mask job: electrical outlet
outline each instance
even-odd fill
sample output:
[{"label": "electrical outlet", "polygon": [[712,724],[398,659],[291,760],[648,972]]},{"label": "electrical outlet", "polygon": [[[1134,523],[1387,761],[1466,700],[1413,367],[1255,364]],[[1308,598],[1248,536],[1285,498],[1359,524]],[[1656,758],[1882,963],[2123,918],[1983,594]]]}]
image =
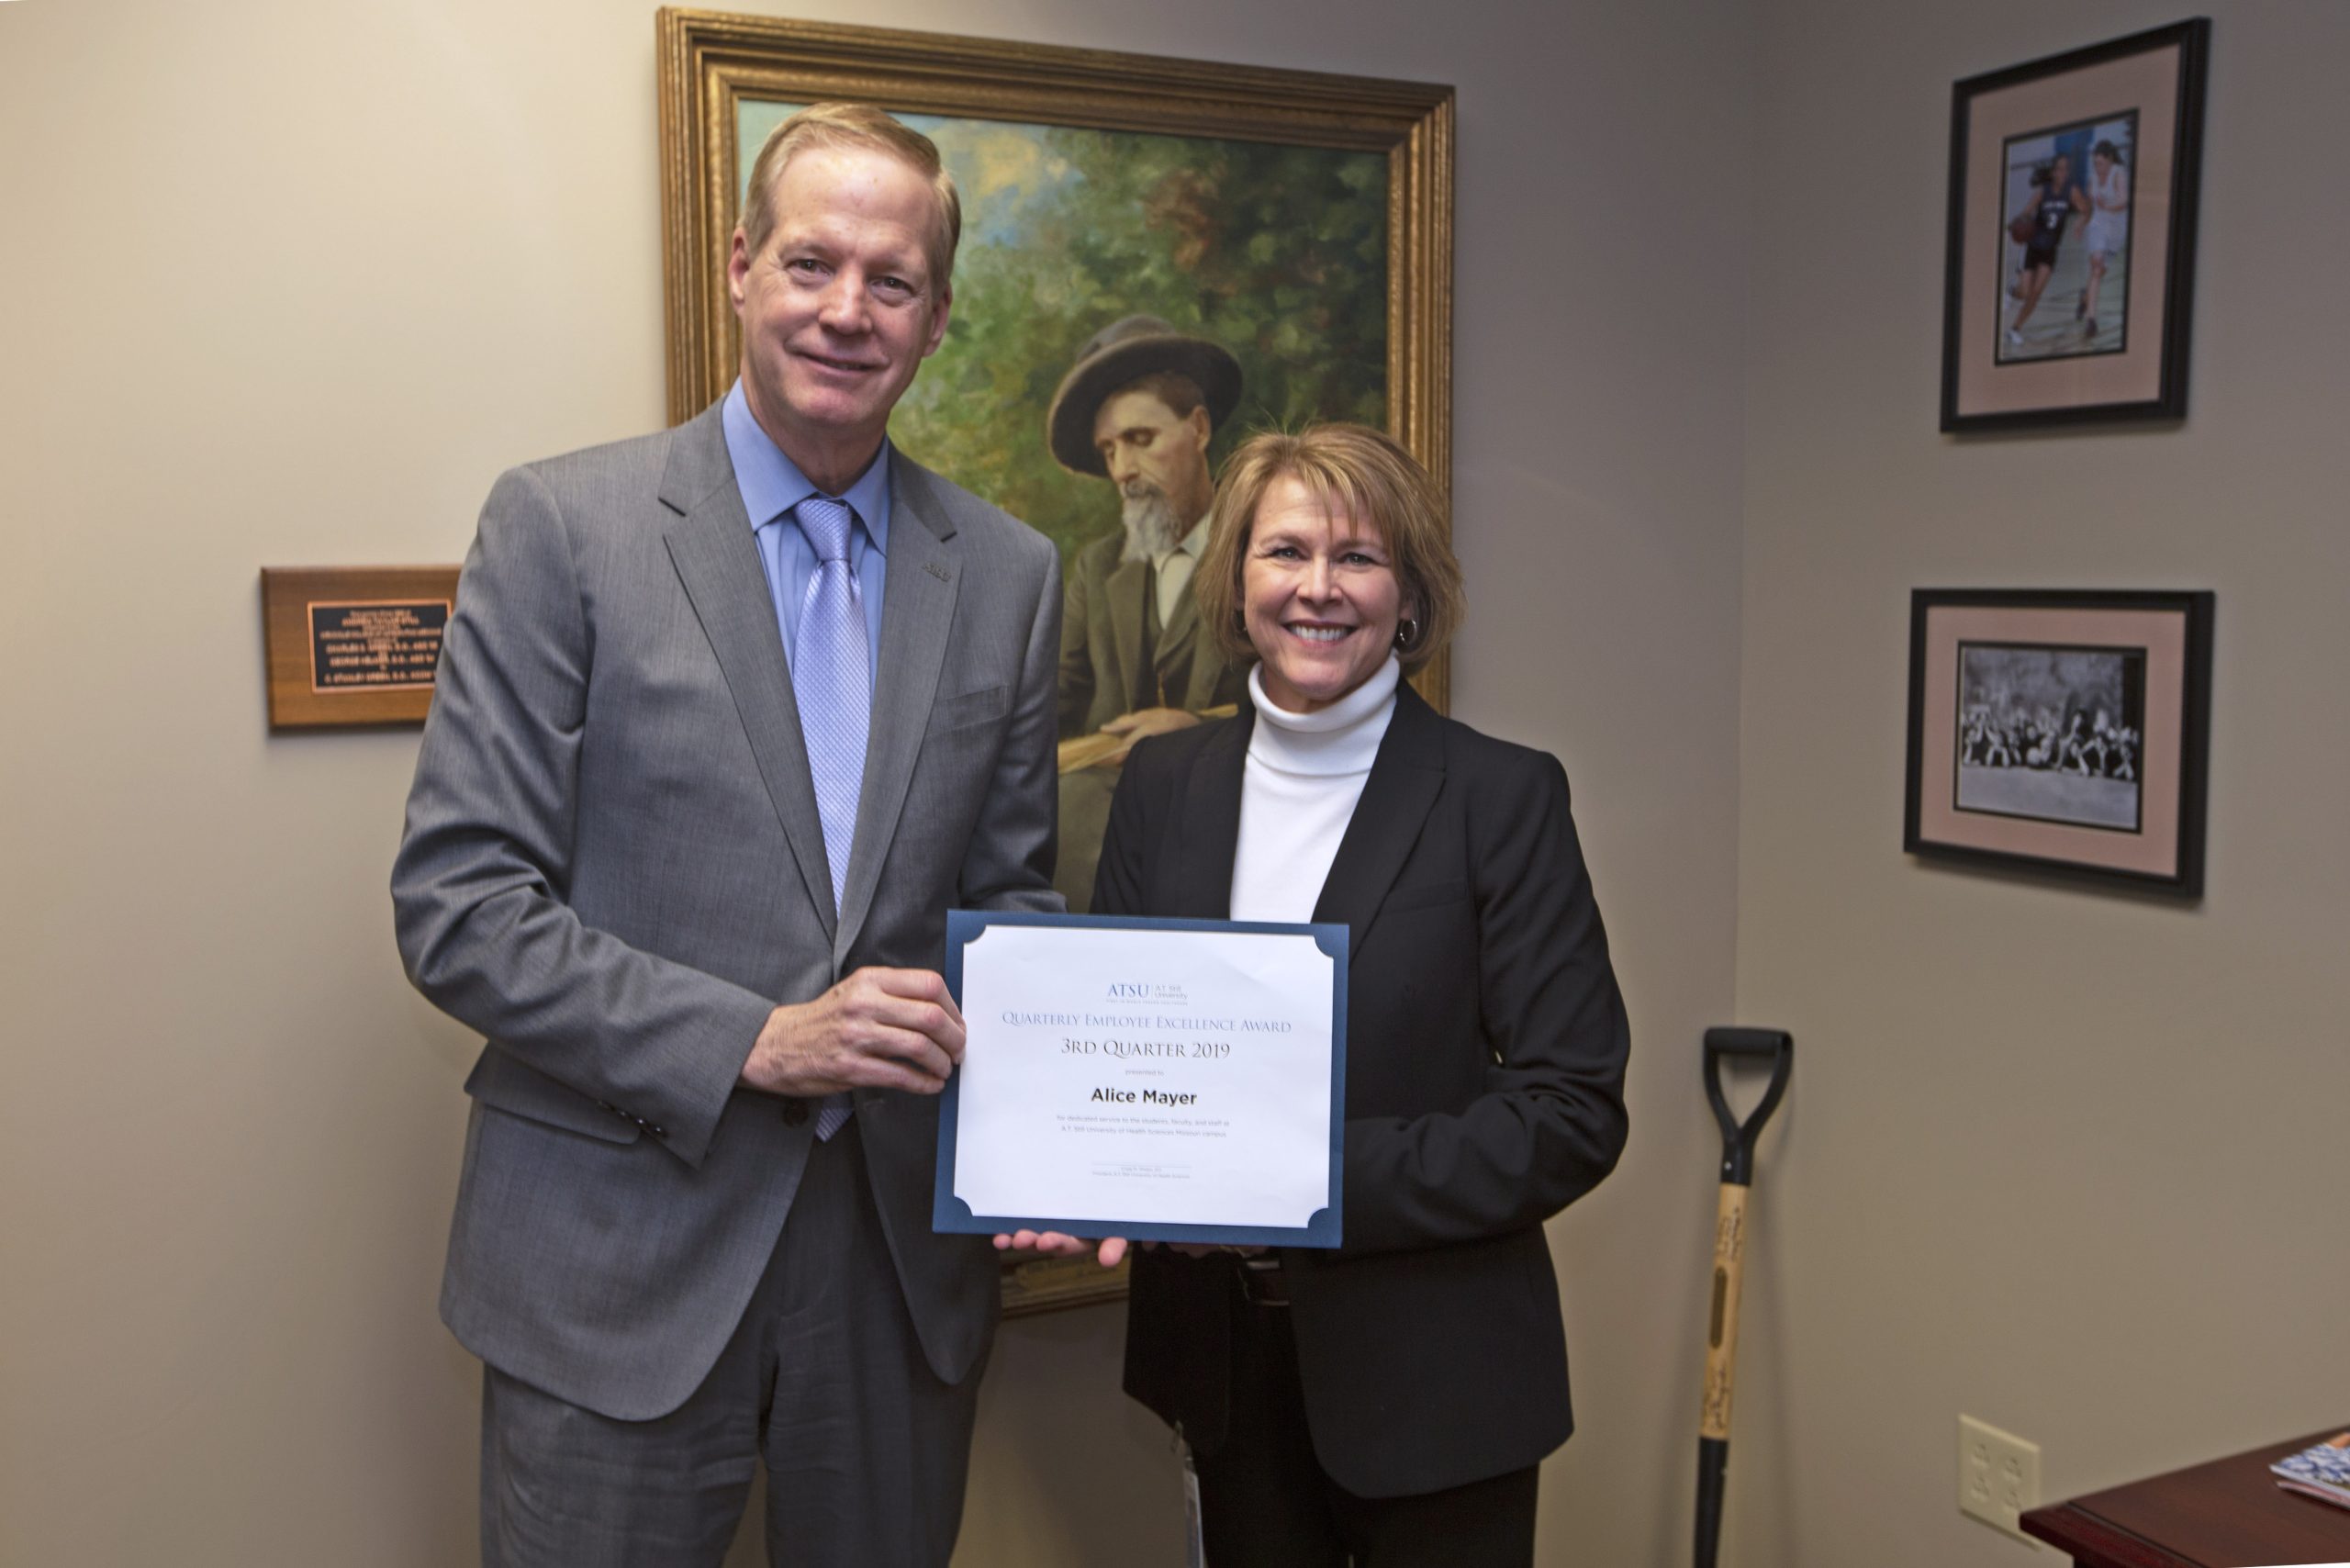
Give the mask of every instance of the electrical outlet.
[{"label": "electrical outlet", "polygon": [[2037,1445],[1964,1415],[1959,1416],[1959,1505],[1962,1511],[2020,1540],[2038,1545],[2020,1529],[2020,1514],[2040,1503],[2040,1450]]}]

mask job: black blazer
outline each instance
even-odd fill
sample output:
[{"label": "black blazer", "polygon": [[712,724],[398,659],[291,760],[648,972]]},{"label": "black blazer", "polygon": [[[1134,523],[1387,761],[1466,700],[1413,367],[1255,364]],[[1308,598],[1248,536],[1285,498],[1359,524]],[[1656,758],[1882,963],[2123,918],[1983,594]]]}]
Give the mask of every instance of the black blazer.
[{"label": "black blazer", "polygon": [[[1348,924],[1350,935],[1343,1249],[1283,1251],[1305,1407],[1323,1470],[1358,1496],[1413,1496],[1533,1465],[1572,1432],[1563,1327],[1542,1223],[1609,1173],[1626,1140],[1627,1020],[1573,827],[1564,771],[1550,756],[1494,740],[1438,714],[1405,686],[1315,910],[1315,920]],[[1092,905],[1096,913],[1227,918],[1252,711],[1147,741],[1131,754],[1112,808]],[[1162,1248],[1136,1254],[1129,1307],[1125,1387],[1209,1454],[1225,1437],[1231,1282],[1228,1259],[1189,1260]]]}]

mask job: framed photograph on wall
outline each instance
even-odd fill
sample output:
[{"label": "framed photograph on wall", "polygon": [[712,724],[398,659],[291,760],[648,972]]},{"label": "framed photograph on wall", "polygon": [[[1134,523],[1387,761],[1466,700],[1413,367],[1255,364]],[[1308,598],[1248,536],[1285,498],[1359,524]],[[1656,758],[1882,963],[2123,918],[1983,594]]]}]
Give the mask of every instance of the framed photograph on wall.
[{"label": "framed photograph on wall", "polygon": [[[737,373],[740,340],[724,284],[729,249],[754,160],[770,131],[801,106],[841,99],[878,105],[932,139],[962,193],[964,218],[947,336],[893,413],[890,439],[910,456],[1035,526],[1061,548],[1065,578],[1110,608],[1076,631],[1113,649],[1116,668],[1158,674],[1148,699],[1091,674],[1101,663],[1065,634],[1061,666],[1058,890],[1083,909],[1126,741],[1103,726],[1144,702],[1203,719],[1230,711],[1247,674],[1194,655],[1187,679],[1168,679],[1169,643],[1194,634],[1187,603],[1144,605],[1148,553],[1135,550],[1136,523],[1095,450],[1100,417],[1147,377],[1173,373],[1196,384],[1212,425],[1208,470],[1253,431],[1338,418],[1385,428],[1449,486],[1453,90],[1434,85],[684,9],[662,9],[657,17],[669,416],[681,422],[722,396]],[[1006,1310],[1031,1310],[1123,1295],[1123,1277],[1081,1261],[1027,1263],[1006,1271]],[[1449,666],[1439,656],[1414,683],[1442,709]]]},{"label": "framed photograph on wall", "polygon": [[2088,420],[2181,418],[2185,413],[2204,91],[2210,23],[2198,18],[1960,81],[1953,86],[1941,428],[1946,431],[2010,429]]},{"label": "framed photograph on wall", "polygon": [[1912,592],[1905,849],[1917,855],[1989,865],[2053,869],[2098,880],[2198,895],[2201,893],[2214,596],[2209,592],[1918,589]]}]

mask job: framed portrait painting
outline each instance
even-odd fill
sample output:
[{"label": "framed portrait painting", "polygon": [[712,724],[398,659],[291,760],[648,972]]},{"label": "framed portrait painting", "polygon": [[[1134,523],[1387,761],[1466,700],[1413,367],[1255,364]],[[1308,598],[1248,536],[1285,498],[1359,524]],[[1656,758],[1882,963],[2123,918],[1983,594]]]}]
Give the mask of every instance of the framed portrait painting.
[{"label": "framed portrait painting", "polygon": [[[1060,661],[1059,891],[1084,910],[1129,729],[1213,720],[1244,699],[1246,678],[1201,633],[1181,575],[1159,578],[1165,546],[1199,526],[1220,460],[1253,431],[1342,419],[1385,428],[1449,487],[1453,94],[1449,87],[802,21],[666,8],[658,16],[669,417],[682,422],[722,396],[737,374],[740,339],[726,291],[727,255],[755,156],[770,132],[800,106],[827,100],[875,104],[932,139],[961,194],[964,216],[947,336],[893,412],[890,437],[905,454],[1033,525],[1058,545],[1070,597]],[[1007,1271],[1005,1304],[1016,1311],[1120,1295],[1124,1282],[1085,1264],[1031,1263]],[[1135,410],[1200,432],[1138,478],[1118,469],[1102,434]],[[1415,682],[1441,709],[1449,673],[1440,656]]]},{"label": "framed portrait painting", "polygon": [[2202,117],[2210,23],[2199,18],[1960,81],[1953,86],[1941,428],[1946,431],[2009,429],[2087,420],[2182,418],[2186,403]]},{"label": "framed portrait painting", "polygon": [[2209,592],[1918,589],[1912,594],[1905,846],[1909,853],[1984,865],[2031,868],[2192,896],[2201,893],[2214,596]]}]

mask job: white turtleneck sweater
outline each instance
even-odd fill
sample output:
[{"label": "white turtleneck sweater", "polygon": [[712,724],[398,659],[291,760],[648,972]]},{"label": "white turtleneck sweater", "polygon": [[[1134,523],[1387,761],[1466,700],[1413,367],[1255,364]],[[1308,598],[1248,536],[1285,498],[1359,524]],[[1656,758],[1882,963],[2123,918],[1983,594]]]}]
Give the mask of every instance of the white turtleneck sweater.
[{"label": "white turtleneck sweater", "polygon": [[1263,691],[1260,665],[1248,678],[1256,718],[1246,762],[1229,916],[1237,921],[1309,922],[1394,709],[1401,667],[1393,654],[1363,684],[1328,707],[1310,714],[1291,713],[1274,705]]}]

